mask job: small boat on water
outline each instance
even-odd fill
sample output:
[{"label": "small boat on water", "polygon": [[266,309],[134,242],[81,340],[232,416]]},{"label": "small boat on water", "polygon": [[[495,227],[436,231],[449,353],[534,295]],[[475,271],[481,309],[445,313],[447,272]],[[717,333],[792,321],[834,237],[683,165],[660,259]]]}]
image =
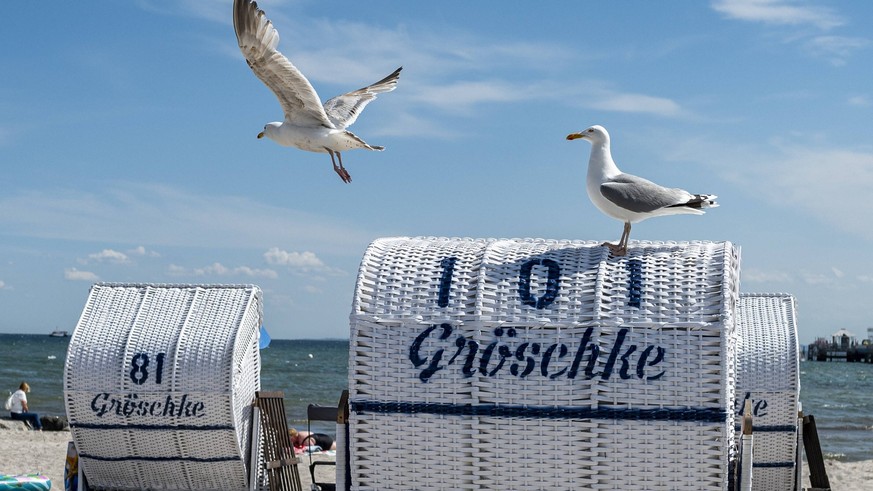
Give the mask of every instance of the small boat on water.
[{"label": "small boat on water", "polygon": [[54,330],[48,335],[51,337],[68,337],[69,335],[68,331],[62,330]]}]

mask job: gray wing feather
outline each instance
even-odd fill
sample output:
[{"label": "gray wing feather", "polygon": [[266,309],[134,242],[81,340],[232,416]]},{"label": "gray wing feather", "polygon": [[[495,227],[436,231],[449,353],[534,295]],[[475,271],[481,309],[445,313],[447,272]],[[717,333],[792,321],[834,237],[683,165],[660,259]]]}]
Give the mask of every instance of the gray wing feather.
[{"label": "gray wing feather", "polygon": [[344,129],[352,125],[369,102],[375,99],[377,94],[393,91],[396,87],[402,66],[383,79],[366,87],[333,98],[324,103],[324,109],[328,117],[337,128]]},{"label": "gray wing feather", "polygon": [[686,204],[693,196],[685,190],[674,188],[666,188],[640,177],[628,174],[622,174],[601,185],[600,190],[604,197],[620,207],[639,213],[651,212],[663,208]]},{"label": "gray wing feather", "polygon": [[277,97],[285,115],[285,120],[293,124],[304,126],[322,126],[333,128],[333,124],[327,115],[314,88],[299,70],[281,53],[277,50],[279,35],[263,11],[259,9],[256,2],[249,0],[235,0],[233,16],[234,26],[239,46],[249,66],[255,74]]}]

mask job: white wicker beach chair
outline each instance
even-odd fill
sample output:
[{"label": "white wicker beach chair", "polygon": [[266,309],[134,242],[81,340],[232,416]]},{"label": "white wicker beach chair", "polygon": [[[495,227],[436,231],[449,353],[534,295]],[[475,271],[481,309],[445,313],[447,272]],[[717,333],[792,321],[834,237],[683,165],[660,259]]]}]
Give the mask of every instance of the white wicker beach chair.
[{"label": "white wicker beach chair", "polygon": [[752,294],[742,293],[737,311],[737,355],[736,410],[739,414],[746,401],[751,401],[755,439],[753,467],[753,489],[761,491],[795,490],[798,429],[799,366],[795,300],[790,294]]},{"label": "white wicker beach chair", "polygon": [[253,483],[251,459],[252,402],[260,384],[259,328],[262,323],[261,290],[255,286],[97,284],[93,286],[70,342],[65,365],[64,386],[67,414],[83,471],[91,488],[127,490],[157,489],[174,490],[248,490]]},{"label": "white wicker beach chair", "polygon": [[594,242],[523,239],[398,238],[378,239],[367,250],[360,267],[351,318],[350,361],[350,487],[354,490],[607,489],[692,490],[726,490],[734,435],[734,321],[738,291],[739,251],[729,243],[664,243],[632,242],[626,257],[610,258],[607,249]]}]

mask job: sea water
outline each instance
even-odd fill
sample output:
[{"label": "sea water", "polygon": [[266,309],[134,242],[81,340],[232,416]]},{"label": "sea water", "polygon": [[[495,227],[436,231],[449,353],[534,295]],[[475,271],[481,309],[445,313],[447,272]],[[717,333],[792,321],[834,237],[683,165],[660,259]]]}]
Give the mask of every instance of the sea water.
[{"label": "sea water", "polygon": [[[309,404],[337,407],[342,391],[348,388],[348,352],[349,344],[347,340],[281,340],[273,339],[268,348],[262,350],[261,389],[267,391],[283,391],[285,395],[285,407],[289,425],[302,429],[307,429],[306,409]],[[70,338],[62,338],[38,335],[0,334],[0,393],[4,401],[9,392],[16,390],[22,381],[26,381],[32,390],[28,395],[28,403],[30,410],[41,415],[65,415],[63,392],[64,363]],[[312,422],[312,431],[335,434],[336,426],[328,422]]]},{"label": "sea water", "polygon": [[[814,414],[823,451],[826,458],[852,461],[873,459],[873,364],[805,361],[801,363],[801,398],[804,414]],[[274,340],[262,352],[261,386],[263,390],[284,392],[289,425],[306,429],[306,408],[309,403],[335,407],[342,391],[348,387],[348,358],[349,344],[347,340]],[[43,335],[0,334],[0,395],[16,389],[22,380],[32,386],[28,399],[32,411],[48,415],[61,415],[65,413],[63,398],[63,367],[69,338],[55,338]],[[312,431],[334,433],[335,427],[329,423],[313,422]]]}]

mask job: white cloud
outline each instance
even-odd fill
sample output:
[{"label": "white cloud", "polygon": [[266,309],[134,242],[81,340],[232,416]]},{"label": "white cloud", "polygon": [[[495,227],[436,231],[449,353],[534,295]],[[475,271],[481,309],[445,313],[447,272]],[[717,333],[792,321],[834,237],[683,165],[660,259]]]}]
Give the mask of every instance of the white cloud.
[{"label": "white cloud", "polygon": [[217,262],[203,268],[198,268],[193,270],[193,274],[197,276],[216,275],[221,276],[225,276],[229,274],[230,270],[224,266]]},{"label": "white cloud", "polygon": [[219,244],[227,248],[267,248],[277,243],[290,244],[295,248],[347,254],[351,246],[362,250],[372,239],[374,233],[332,216],[312,214],[285,207],[270,205],[239,196],[197,194],[166,185],[115,182],[93,187],[108,190],[91,192],[75,189],[33,189],[0,195],[0,230],[26,237],[65,240],[116,242],[122,237],[132,244],[150,243],[164,246],[209,247]]},{"label": "white cloud", "polygon": [[806,42],[804,46],[807,52],[814,57],[826,59],[832,64],[836,66],[840,66],[845,65],[848,59],[855,50],[867,48],[871,45],[871,41],[865,38],[855,37],[833,36],[817,36]]},{"label": "white cloud", "polygon": [[[718,0],[712,3],[712,8],[729,18],[775,25],[793,26],[798,28],[808,26],[827,31],[844,25],[848,22],[832,9],[808,4],[798,4],[783,0]],[[799,42],[806,53],[811,56],[829,61],[834,66],[844,65],[855,50],[866,48],[872,44],[868,38],[833,35],[810,36],[808,32],[801,30],[787,37],[785,41],[789,43]]]},{"label": "white cloud", "polygon": [[414,102],[427,105],[444,112],[453,112],[463,114],[472,114],[476,105],[543,100],[541,101],[568,102],[584,107],[607,111],[648,114],[671,118],[691,115],[679,103],[671,99],[652,95],[619,91],[602,82],[591,80],[569,86],[559,86],[549,82],[510,82],[497,79],[484,81],[468,81],[454,82],[438,86],[416,86],[407,98]]},{"label": "white cloud", "polygon": [[417,102],[421,102],[443,110],[466,111],[470,110],[473,105],[484,103],[505,102],[511,102],[529,98],[530,90],[510,83],[498,80],[489,81],[462,81],[436,86],[423,86],[417,88],[411,99]]},{"label": "white cloud", "polygon": [[[323,99],[377,81],[399,66],[414,67],[402,73],[397,92],[379,97],[390,98],[396,111],[416,124],[396,125],[377,134],[452,138],[458,135],[449,129],[435,127],[434,119],[422,113],[422,109],[453,113],[468,114],[479,104],[502,104],[550,97],[550,92],[537,89],[542,83],[541,74],[554,72],[556,66],[571,66],[580,59],[579,49],[536,40],[496,39],[449,27],[437,30],[420,27],[411,30],[404,24],[387,27],[360,22],[322,18],[301,21],[299,17],[286,15],[294,5],[282,8],[271,6],[265,10],[281,37],[279,48],[306,76]],[[233,49],[220,51],[242,58],[234,45]],[[240,58],[240,69],[246,68]]]},{"label": "white cloud", "polygon": [[[277,247],[273,247],[264,253],[264,258],[268,264],[288,267],[293,270],[300,273],[319,273],[326,274],[330,276],[341,276],[346,274],[343,270],[326,265],[315,253],[307,251],[302,252],[290,252],[282,250]],[[320,280],[323,278],[316,276],[312,276],[311,279],[316,280]]]},{"label": "white cloud", "polygon": [[[751,268],[747,270],[745,268],[741,274],[742,282],[755,283],[793,283],[794,277],[791,273],[783,271],[771,270],[767,271]],[[800,271],[797,273],[802,281],[808,285],[821,286],[835,285],[837,281],[845,277],[845,273],[841,270],[835,267],[831,267],[829,273],[815,273],[807,271]]]},{"label": "white cloud", "polygon": [[[434,31],[421,27],[410,31],[404,23],[390,29],[357,22],[320,20],[303,22],[283,20],[277,9],[273,24],[283,38],[278,48],[296,64],[310,81],[338,86],[340,90],[356,89],[363,83],[375,82],[400,65],[415,67],[415,72],[401,75],[400,93],[416,86],[438,85],[432,81],[439,79],[444,81],[457,80],[459,72],[488,75],[506,68],[518,76],[517,66],[524,66],[528,71],[551,70],[555,66],[578,58],[578,50],[551,43],[532,40],[519,41],[489,38],[451,28]],[[409,77],[422,77],[407,85],[403,80]],[[334,95],[325,93],[324,98]],[[275,16],[268,11],[268,17]]]},{"label": "white cloud", "polygon": [[595,80],[584,81],[570,86],[560,86],[550,82],[510,82],[497,79],[483,81],[471,81],[455,82],[440,86],[417,86],[414,93],[408,96],[412,101],[428,105],[440,110],[466,114],[472,112],[478,104],[535,101],[569,102],[583,107],[607,111],[648,114],[671,118],[686,116],[690,116],[690,112],[685,109],[677,102],[671,99],[654,95],[626,92],[610,87],[608,83]]},{"label": "white cloud", "polygon": [[6,285],[4,281],[2,280],[0,280],[0,290],[5,289],[6,287]]},{"label": "white cloud", "polygon": [[264,257],[268,264],[286,266],[304,269],[308,268],[315,269],[320,269],[326,266],[314,253],[307,251],[301,252],[289,252],[281,250],[277,247],[273,247],[264,253]]},{"label": "white cloud", "polygon": [[[785,271],[771,270],[762,270],[753,268],[745,269],[741,272],[741,279],[743,283],[788,283],[793,285],[796,279],[794,274]],[[845,277],[845,273],[838,268],[832,267],[829,272],[796,271],[796,275],[804,284],[820,287],[836,286],[840,280]]]},{"label": "white cloud", "polygon": [[845,24],[845,20],[831,9],[812,5],[800,5],[783,0],[717,0],[712,3],[712,8],[729,18],[775,25],[810,25],[825,30]]},{"label": "white cloud", "polygon": [[241,266],[230,268],[217,262],[205,267],[190,269],[173,264],[169,266],[168,272],[175,276],[189,276],[200,277],[207,276],[238,277],[242,276],[249,277],[274,279],[279,276],[274,270],[268,269],[258,269],[245,266]]},{"label": "white cloud", "polygon": [[871,106],[871,100],[869,96],[865,94],[866,95],[859,95],[853,96],[848,99],[848,104],[853,106],[862,107],[867,107]]},{"label": "white cloud", "polygon": [[425,135],[429,138],[444,139],[456,139],[467,135],[457,130],[439,124],[418,114],[414,114],[410,112],[405,111],[393,114],[389,121],[383,121],[381,125],[367,133],[376,136],[407,137]]},{"label": "white cloud", "polygon": [[805,284],[815,287],[822,288],[838,289],[842,286],[845,286],[845,273],[840,269],[832,266],[828,272],[820,272],[800,271],[799,273],[800,277]]},{"label": "white cloud", "polygon": [[99,277],[95,273],[87,271],[81,271],[74,268],[65,269],[64,274],[65,279],[75,281],[92,281],[90,282],[98,281]]},{"label": "white cloud", "polygon": [[860,234],[873,240],[873,229],[859,225],[867,222],[873,214],[873,200],[869,200],[869,190],[873,188],[873,153],[849,150],[795,146],[782,149],[782,155],[774,158],[772,164],[749,169],[747,184],[758,188],[773,200],[794,206],[822,219],[835,224],[848,231]]},{"label": "white cloud", "polygon": [[127,255],[121,252],[110,249],[105,249],[97,253],[89,254],[87,259],[78,261],[83,264],[91,262],[107,262],[117,264],[124,264],[130,262],[130,261]]},{"label": "white cloud", "polygon": [[590,106],[597,109],[610,111],[653,114],[668,117],[680,116],[684,112],[679,104],[670,99],[641,94],[627,93],[605,93],[600,95],[599,100],[590,104]]},{"label": "white cloud", "polygon": [[781,271],[764,271],[752,268],[747,269],[743,269],[741,273],[742,282],[757,283],[785,283],[791,281],[791,274]]},{"label": "white cloud", "polygon": [[269,269],[261,269],[253,268],[246,266],[238,266],[232,270],[232,274],[236,275],[240,275],[252,277],[258,277],[274,279],[279,277],[276,271]]},{"label": "white cloud", "polygon": [[154,257],[160,257],[160,254],[152,250],[148,250],[143,246],[141,245],[135,248],[127,250],[128,255]]},{"label": "white cloud", "polygon": [[[404,23],[389,27],[325,18],[300,20],[299,16],[288,15],[296,6],[272,5],[264,9],[283,39],[278,47],[306,76],[324,99],[378,80],[400,65],[415,67],[402,73],[397,92],[381,96],[392,100],[394,114],[369,134],[383,136],[425,136],[429,138],[453,139],[463,136],[427,111],[471,115],[482,104],[509,104],[521,102],[547,100],[563,102],[567,95],[567,83],[553,81],[556,67],[576,66],[581,62],[603,56],[581,53],[577,47],[536,40],[496,39],[449,27],[436,30],[419,27],[410,30]],[[650,114],[667,117],[687,115],[676,101],[656,95],[602,91],[572,98],[585,107],[611,111]],[[246,68],[235,45],[228,44],[218,50],[239,59],[240,69]],[[207,6],[202,11],[211,12],[213,6]]]},{"label": "white cloud", "polygon": [[856,149],[827,146],[826,134],[818,135],[816,143],[809,143],[812,135],[804,134],[787,139],[744,145],[701,139],[680,142],[671,152],[670,159],[697,162],[706,162],[724,179],[735,183],[757,199],[813,217],[828,225],[869,240],[873,240],[873,228],[864,226],[873,214],[873,201],[868,196],[873,187],[873,152],[862,145]]},{"label": "white cloud", "polygon": [[164,15],[184,15],[227,24],[232,22],[227,2],[223,0],[178,0],[170,2],[155,0],[137,0],[136,5],[147,12],[158,13]]},{"label": "white cloud", "polygon": [[820,286],[825,286],[830,285],[834,283],[834,277],[831,275],[818,273],[803,272],[801,275],[804,282],[809,285]]}]

